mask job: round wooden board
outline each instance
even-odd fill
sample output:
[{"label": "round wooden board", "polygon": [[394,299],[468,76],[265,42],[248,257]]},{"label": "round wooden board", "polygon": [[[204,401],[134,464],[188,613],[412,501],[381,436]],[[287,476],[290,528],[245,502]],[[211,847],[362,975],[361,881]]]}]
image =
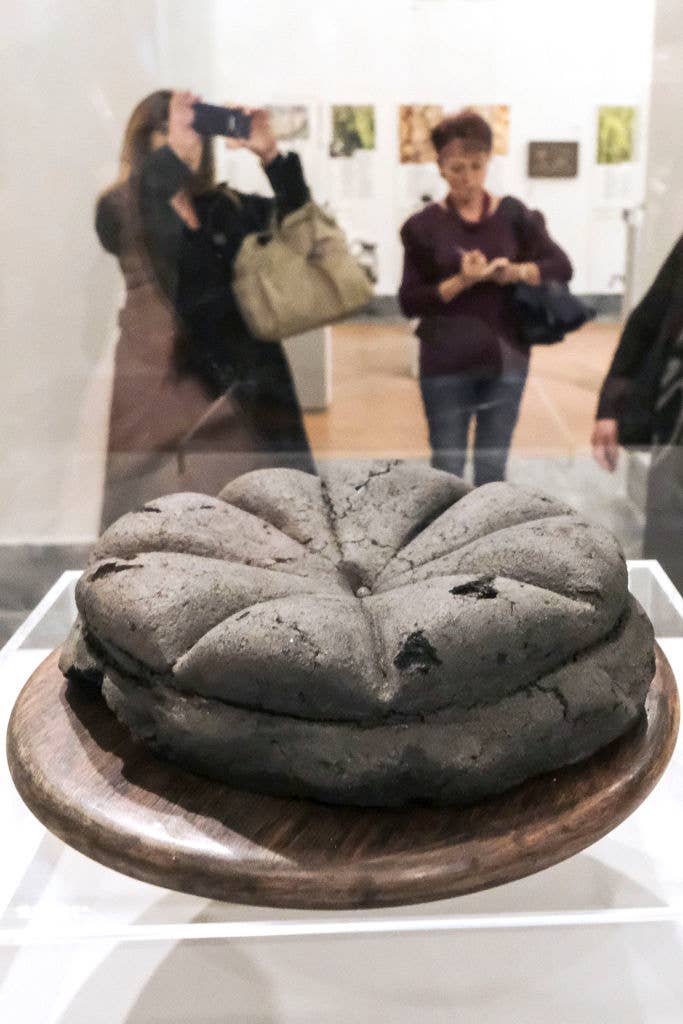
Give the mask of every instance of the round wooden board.
[{"label": "round wooden board", "polygon": [[531,874],[571,856],[609,832],[638,806],[659,779],[673,751],[679,720],[678,696],[673,674],[662,652],[657,648],[657,670],[648,695],[645,718],[626,735],[584,763],[532,780],[505,794],[468,808],[359,809],[255,795],[195,776],[153,756],[120,725],[97,692],[65,680],[58,668],[58,651],[53,652],[30,678],[15,704],[8,731],[8,759],[15,784],[25,802],[46,827],[81,852],[117,870],[150,883],[219,900],[294,908],[365,908],[422,902],[450,897],[497,885]]}]

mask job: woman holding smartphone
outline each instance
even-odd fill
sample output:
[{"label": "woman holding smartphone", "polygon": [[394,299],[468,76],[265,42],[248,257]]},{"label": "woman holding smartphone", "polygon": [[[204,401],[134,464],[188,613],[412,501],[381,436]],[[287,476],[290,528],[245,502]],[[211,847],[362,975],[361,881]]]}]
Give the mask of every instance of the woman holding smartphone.
[{"label": "woman holding smartphone", "polygon": [[121,329],[116,351],[102,526],[158,495],[182,490],[216,494],[230,478],[255,467],[281,465],[315,472],[290,371],[281,344],[255,340],[242,320],[231,290],[232,265],[245,235],[268,228],[274,211],[280,218],[304,204],[310,196],[297,155],[280,153],[265,110],[250,110],[250,136],[226,141],[229,147],[244,147],[259,157],[275,198],[235,192],[215,183],[211,138],[201,136],[193,129],[195,95],[163,90],[146,97],[133,111],[124,134],[119,180],[98,200],[95,226],[103,247],[119,259],[126,285],[126,299],[119,318]]},{"label": "woman holding smartphone", "polygon": [[420,318],[420,384],[429,430],[433,466],[463,475],[470,424],[474,421],[474,481],[476,485],[504,479],[509,448],[528,371],[529,349],[519,341],[511,286],[521,281],[534,285],[546,280],[569,281],[573,272],[566,254],[548,235],[541,214],[529,210],[517,200],[502,199],[487,192],[485,182],[493,146],[491,126],[477,113],[467,110],[442,120],[431,133],[440,172],[449,188],[445,199],[427,206],[403,224],[404,266],[399,299],[405,315]]}]

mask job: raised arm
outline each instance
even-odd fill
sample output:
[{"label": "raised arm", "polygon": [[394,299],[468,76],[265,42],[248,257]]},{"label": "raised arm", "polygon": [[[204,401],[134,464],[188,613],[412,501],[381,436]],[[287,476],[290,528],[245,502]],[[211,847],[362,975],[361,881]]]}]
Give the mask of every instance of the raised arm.
[{"label": "raised arm", "polygon": [[443,311],[444,303],[439,291],[439,283],[434,277],[431,258],[425,245],[421,243],[413,226],[409,220],[401,230],[401,239],[404,249],[403,275],[398,295],[401,308],[407,317],[420,317],[439,314]]},{"label": "raised arm", "polygon": [[310,191],[305,181],[302,166],[298,154],[291,152],[285,155],[278,153],[268,164],[264,164],[264,169],[275,194],[275,202],[279,217],[283,217],[304,205],[310,198]]},{"label": "raised arm", "polygon": [[246,108],[251,117],[251,131],[248,139],[228,139],[226,143],[229,149],[246,148],[258,156],[274,193],[274,199],[256,194],[239,194],[242,215],[249,230],[263,230],[270,223],[274,208],[279,220],[304,205],[310,198],[310,192],[304,178],[303,170],[299,156],[293,152],[282,154],[273,130],[268,112],[261,108]]}]

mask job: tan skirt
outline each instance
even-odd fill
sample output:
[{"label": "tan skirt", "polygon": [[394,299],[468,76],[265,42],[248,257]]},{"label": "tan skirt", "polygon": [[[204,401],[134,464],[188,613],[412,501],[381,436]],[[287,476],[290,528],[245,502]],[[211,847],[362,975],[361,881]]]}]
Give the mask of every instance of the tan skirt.
[{"label": "tan skirt", "polygon": [[[272,452],[263,432],[263,407],[227,394],[216,400],[196,377],[178,374],[175,365],[175,349],[178,326],[176,317],[151,282],[131,289],[119,317],[121,332],[116,348],[101,526],[105,527],[121,515],[168,492],[189,491],[216,495],[229,480],[252,469],[280,464],[312,471],[313,464],[304,439],[304,447],[294,452]],[[285,410],[285,419],[297,419],[302,433],[301,414],[292,387],[290,408]]]}]

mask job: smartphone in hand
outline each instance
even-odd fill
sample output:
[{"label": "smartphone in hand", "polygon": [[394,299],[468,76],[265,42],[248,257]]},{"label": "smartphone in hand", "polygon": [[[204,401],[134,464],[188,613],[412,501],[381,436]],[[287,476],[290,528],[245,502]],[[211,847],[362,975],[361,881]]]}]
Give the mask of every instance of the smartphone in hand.
[{"label": "smartphone in hand", "polygon": [[193,106],[194,112],[193,128],[197,133],[207,136],[213,136],[217,135],[229,137],[246,139],[250,137],[252,120],[251,115],[245,113],[241,107],[227,107],[196,102]]}]

